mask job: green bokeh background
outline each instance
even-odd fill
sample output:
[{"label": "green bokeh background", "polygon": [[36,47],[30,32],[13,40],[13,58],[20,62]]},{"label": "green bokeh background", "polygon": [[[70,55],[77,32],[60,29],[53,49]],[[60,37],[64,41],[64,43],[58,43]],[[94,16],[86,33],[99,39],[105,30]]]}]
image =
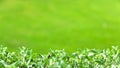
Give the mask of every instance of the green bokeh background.
[{"label": "green bokeh background", "polygon": [[120,45],[120,1],[118,0],[0,0],[0,44],[7,46],[11,51],[16,50],[21,46],[25,46],[33,49],[33,51],[38,52],[44,53],[48,52],[50,48],[55,49],[65,49],[65,51],[72,52],[80,48],[84,49],[85,48],[105,48],[110,47],[113,45]]}]

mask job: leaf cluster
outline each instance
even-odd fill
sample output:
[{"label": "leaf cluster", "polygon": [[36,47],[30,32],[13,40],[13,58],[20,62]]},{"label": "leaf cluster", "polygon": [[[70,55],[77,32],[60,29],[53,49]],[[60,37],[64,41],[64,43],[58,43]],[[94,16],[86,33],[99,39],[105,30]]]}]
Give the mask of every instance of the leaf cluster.
[{"label": "leaf cluster", "polygon": [[0,68],[119,68],[120,66],[120,50],[117,46],[113,46],[112,49],[105,49],[101,50],[95,49],[88,49],[80,50],[80,49],[75,52],[74,52],[70,55],[69,55],[63,50],[51,50],[47,53],[49,54],[42,55],[44,54],[37,54],[32,52],[32,49],[27,48],[23,47],[22,46],[19,50],[19,52],[9,52],[7,51],[7,47],[0,46]]}]

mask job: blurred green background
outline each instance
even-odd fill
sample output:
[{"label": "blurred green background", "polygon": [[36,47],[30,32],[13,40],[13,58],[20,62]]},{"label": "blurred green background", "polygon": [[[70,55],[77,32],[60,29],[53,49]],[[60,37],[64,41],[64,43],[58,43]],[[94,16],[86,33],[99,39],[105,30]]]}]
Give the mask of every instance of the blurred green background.
[{"label": "blurred green background", "polygon": [[71,52],[75,51],[79,48],[105,48],[110,47],[113,45],[120,45],[120,1],[118,0],[0,0],[0,44],[7,46],[9,50],[16,50],[21,46],[25,46],[31,48],[36,52],[39,52],[44,53],[48,52],[50,48],[55,49],[65,49],[65,51]]}]

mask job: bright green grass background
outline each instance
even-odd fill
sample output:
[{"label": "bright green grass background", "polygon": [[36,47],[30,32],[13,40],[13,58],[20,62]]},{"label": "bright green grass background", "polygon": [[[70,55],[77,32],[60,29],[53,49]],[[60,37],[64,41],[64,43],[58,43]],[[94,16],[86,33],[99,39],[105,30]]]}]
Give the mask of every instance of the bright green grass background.
[{"label": "bright green grass background", "polygon": [[69,52],[73,52],[79,48],[105,48],[110,47],[113,45],[120,45],[120,1],[118,0],[0,0],[0,44],[7,46],[10,50],[14,50],[21,46],[25,45],[27,47],[31,48],[35,51],[37,52],[46,53],[50,48],[55,49],[64,49]]}]

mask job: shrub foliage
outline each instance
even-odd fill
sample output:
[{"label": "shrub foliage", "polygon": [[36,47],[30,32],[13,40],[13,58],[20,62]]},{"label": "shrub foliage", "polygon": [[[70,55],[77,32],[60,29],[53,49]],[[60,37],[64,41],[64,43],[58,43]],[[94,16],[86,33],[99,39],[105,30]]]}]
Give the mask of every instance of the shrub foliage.
[{"label": "shrub foliage", "polygon": [[63,50],[50,50],[48,54],[42,55],[44,54],[39,54],[33,53],[31,49],[23,47],[22,46],[19,50],[19,52],[9,52],[7,51],[7,47],[0,46],[0,68],[119,68],[120,66],[120,49],[117,47],[113,46],[112,49],[105,49],[101,50],[95,49],[88,49],[80,50],[80,49],[70,55],[69,55]]}]

